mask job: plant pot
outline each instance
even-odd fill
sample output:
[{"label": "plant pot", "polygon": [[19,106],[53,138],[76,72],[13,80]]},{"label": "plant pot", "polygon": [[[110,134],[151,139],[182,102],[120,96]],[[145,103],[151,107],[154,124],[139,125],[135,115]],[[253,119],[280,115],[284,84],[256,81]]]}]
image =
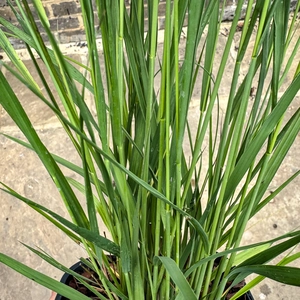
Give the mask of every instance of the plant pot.
[{"label": "plant pot", "polygon": [[[248,292],[237,299],[238,300],[254,300],[254,298],[250,291],[248,291]],[[241,288],[233,287],[234,290],[235,288],[235,293]]]},{"label": "plant pot", "polygon": [[[65,284],[68,285],[73,278],[73,276],[65,272],[60,281],[60,282]],[[82,263],[80,261],[69,268],[77,273],[82,273],[83,271]],[[58,294],[57,295],[55,299],[56,300],[66,300],[68,299]]]},{"label": "plant pot", "polygon": [[[60,282],[72,287],[75,288],[74,285],[75,284],[74,277],[71,275],[67,273],[65,273],[62,277],[60,281]],[[81,261],[79,261],[69,268],[73,271],[74,271],[79,274],[83,274],[85,272],[86,266],[84,269],[83,264]],[[69,300],[69,299],[65,297],[58,294],[55,299],[56,300]],[[84,287],[84,290],[77,290],[80,292],[84,294],[85,289]],[[88,294],[87,296],[89,296]]]},{"label": "plant pot", "polygon": [[246,300],[254,300],[254,298],[250,291],[245,294]]},{"label": "plant pot", "polygon": [[[82,265],[82,262],[79,261],[69,268],[77,273],[82,274],[84,271],[84,269]],[[61,282],[67,285],[69,285],[72,280],[73,280],[73,276],[67,273],[65,273],[62,277],[60,281]],[[240,300],[254,300],[254,299],[250,291],[248,291],[248,292],[239,298],[237,299]],[[70,300],[60,295],[57,295],[55,299],[56,300]],[[233,290],[235,288],[234,286]]]}]

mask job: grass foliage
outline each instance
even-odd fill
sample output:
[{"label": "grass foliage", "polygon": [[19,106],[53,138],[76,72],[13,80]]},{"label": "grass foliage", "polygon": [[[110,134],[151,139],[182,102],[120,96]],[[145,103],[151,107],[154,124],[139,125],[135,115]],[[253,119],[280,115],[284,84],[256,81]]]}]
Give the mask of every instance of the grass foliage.
[{"label": "grass foliage", "polygon": [[[143,1],[131,0],[129,9],[123,0],[80,0],[88,52],[86,65],[71,59],[61,53],[40,0],[17,0],[9,4],[19,23],[17,27],[1,17],[0,45],[12,64],[1,64],[46,104],[61,123],[81,160],[78,166],[48,150],[5,77],[0,70],[1,104],[26,137],[26,141],[8,137],[33,151],[38,155],[58,189],[72,221],[66,219],[18,193],[2,183],[2,190],[26,203],[63,231],[73,240],[82,244],[91,260],[90,265],[98,274],[105,294],[98,294],[99,299],[179,299],[224,299],[230,285],[238,283],[251,273],[261,275],[242,290],[240,295],[266,277],[289,284],[300,285],[300,270],[285,265],[299,257],[299,253],[287,256],[276,266],[267,264],[274,258],[298,244],[300,240],[300,231],[295,231],[273,240],[245,246],[241,243],[248,221],[275,197],[299,172],[295,174],[267,197],[266,192],[300,129],[300,112],[299,107],[286,122],[285,114],[299,92],[300,84],[300,65],[294,59],[300,44],[295,12],[290,19],[290,0],[238,1],[234,19],[228,32],[222,52],[218,49],[223,11],[218,0],[166,0],[163,44],[158,44],[158,16],[159,0]],[[47,287],[71,299],[86,299],[86,297],[0,253],[0,261]],[[223,113],[220,109],[219,96],[223,78],[226,74],[241,11],[246,7],[246,12],[232,72],[230,90]],[[10,37],[23,41],[34,64],[41,84],[37,84],[34,74],[30,73],[10,43]],[[189,115],[192,99],[197,102],[198,121],[192,124]],[[66,271],[56,260],[43,252],[29,248],[50,263]],[[101,235],[98,224],[99,215],[112,236],[111,240]],[[83,177],[78,181],[66,177],[62,171],[62,165]],[[111,253],[117,257],[116,269],[112,270],[105,253]],[[86,208],[82,206],[74,191],[79,190],[85,197]],[[51,89],[41,69],[41,61],[55,89]],[[98,48],[97,39],[100,33],[103,51]],[[87,102],[87,98],[92,98],[93,112]],[[296,42],[291,50],[290,43],[296,35]],[[255,95],[250,97],[253,86],[257,87]],[[183,28],[187,33],[184,42],[182,36]],[[217,267],[213,264],[218,257],[220,262]],[[201,91],[195,100],[197,86]],[[220,64],[216,64],[216,57],[221,57]],[[296,6],[298,13],[300,4],[298,0]],[[42,40],[46,34],[48,43]]]}]

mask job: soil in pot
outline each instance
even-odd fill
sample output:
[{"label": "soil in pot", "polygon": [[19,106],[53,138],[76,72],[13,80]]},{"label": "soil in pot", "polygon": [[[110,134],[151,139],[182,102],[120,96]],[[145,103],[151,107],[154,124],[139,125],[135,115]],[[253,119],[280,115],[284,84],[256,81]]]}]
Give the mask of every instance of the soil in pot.
[{"label": "soil in pot", "polygon": [[[243,288],[246,284],[245,280],[242,281],[231,288],[227,294],[225,299],[228,300],[230,300],[239,290]],[[250,291],[245,294],[236,299],[238,300],[254,300],[254,299]],[[220,263],[221,259],[220,257],[214,260],[214,268],[217,268]],[[226,290],[232,283],[232,282],[228,282],[226,286]]]},{"label": "soil in pot", "polygon": [[[101,288],[101,283],[100,283],[98,274],[93,270],[88,267],[81,262],[77,262],[79,263],[74,264],[70,269],[74,271],[84,277],[88,279],[86,280],[91,280],[95,283],[94,287],[97,291],[97,292],[105,297],[107,296],[106,292],[105,292],[104,288]],[[61,282],[69,286],[83,294],[88,297],[95,300],[99,299],[99,297],[92,292],[87,288],[84,285],[71,275],[67,273],[65,273],[62,278]],[[69,299],[63,296],[59,295],[57,295],[55,299],[56,300],[69,300]],[[109,261],[113,265],[115,261],[116,261],[114,257],[108,257]],[[114,299],[119,299],[116,295]],[[108,277],[109,279],[109,274]]]}]

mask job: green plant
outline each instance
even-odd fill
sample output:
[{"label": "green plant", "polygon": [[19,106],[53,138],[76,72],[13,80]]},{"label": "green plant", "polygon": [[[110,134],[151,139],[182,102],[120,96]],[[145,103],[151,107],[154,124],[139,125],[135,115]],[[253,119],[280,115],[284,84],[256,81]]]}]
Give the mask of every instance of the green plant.
[{"label": "green plant", "polygon": [[[283,121],[285,113],[299,91],[300,83],[300,66],[299,62],[287,89],[282,91],[282,85],[291,67],[300,43],[298,39],[287,60],[283,60],[292,38],[300,33],[296,25],[296,12],[289,21],[290,1],[248,1],[242,32],[237,51],[225,113],[220,119],[218,96],[238,21],[244,1],[237,1],[236,13],[226,41],[220,65],[215,65],[222,13],[219,9],[219,1],[180,0],[166,1],[164,38],[162,56],[158,58],[157,26],[158,0],[149,1],[146,10],[149,17],[148,30],[145,36],[144,1],[131,0],[130,10],[126,10],[124,0],[95,0],[98,15],[94,16],[92,0],[80,0],[88,48],[87,66],[71,60],[60,52],[58,44],[50,30],[48,21],[40,0],[32,0],[33,8],[51,45],[51,49],[45,45],[27,1],[16,0],[17,7],[10,5],[19,22],[18,28],[0,17],[0,23],[8,30],[0,32],[0,45],[15,67],[2,63],[7,69],[45,103],[59,119],[80,157],[83,165],[78,166],[48,151],[6,79],[0,71],[1,104],[24,134],[27,141],[9,138],[36,152],[59,190],[72,222],[19,194],[2,183],[2,190],[25,202],[62,230],[72,239],[83,244],[92,262],[87,262],[98,274],[106,296],[98,293],[99,299],[114,299],[115,295],[123,299],[224,299],[229,288],[253,273],[293,285],[300,284],[300,269],[284,266],[299,257],[300,253],[289,255],[277,265],[268,265],[269,261],[298,244],[300,240],[300,231],[294,231],[271,241],[263,241],[259,244],[240,246],[247,222],[283,189],[299,172],[277,188],[273,195],[264,195],[300,129],[300,112],[299,107],[287,122]],[[39,273],[0,253],[0,261],[49,288],[71,299],[88,299],[74,290]],[[26,68],[9,42],[11,36],[23,40],[36,67],[44,92]],[[196,85],[201,87],[198,121],[195,136],[189,122],[188,112]],[[37,56],[43,62],[55,87],[55,94],[51,91],[37,62]],[[99,214],[112,237],[111,241],[100,235],[97,218]],[[96,42],[97,32],[94,25],[100,25],[104,60],[100,60]],[[64,175],[59,166],[66,167],[82,176],[82,182],[78,182]],[[29,248],[36,254],[64,271],[68,270],[45,253]],[[80,190],[86,198],[86,214],[72,189]],[[184,45],[180,45],[180,37],[187,12],[188,18],[186,41]],[[116,270],[112,271],[106,256],[107,251],[117,257]],[[91,93],[96,113],[95,118],[84,100]],[[254,36],[251,62],[246,62],[245,55]],[[257,81],[257,90],[253,102],[248,95]],[[248,64],[246,76],[240,79],[240,67]],[[236,294],[235,299],[258,281],[253,281]],[[183,144],[189,144],[191,155],[184,155]],[[221,257],[218,266],[214,266],[214,261]],[[104,274],[110,271],[110,281]],[[184,51],[182,59],[179,53],[180,48]],[[295,11],[299,12],[299,0]],[[100,68],[103,63],[106,71]]]}]

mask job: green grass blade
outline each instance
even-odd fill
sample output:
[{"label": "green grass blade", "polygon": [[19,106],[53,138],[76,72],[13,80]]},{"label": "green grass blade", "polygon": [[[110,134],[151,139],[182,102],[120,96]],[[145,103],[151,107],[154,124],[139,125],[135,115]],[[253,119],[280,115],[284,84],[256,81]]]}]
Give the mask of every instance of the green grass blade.
[{"label": "green grass blade", "polygon": [[[70,269],[64,266],[44,252],[45,251],[40,251],[33,248],[23,243],[22,242],[23,245],[35,254],[50,264],[59,269],[65,273],[69,274],[76,278],[78,281],[102,300],[106,300],[107,299],[96,290],[94,285],[93,278],[91,279],[81,275]],[[96,271],[92,264],[89,261],[89,266],[86,262],[86,265],[96,272]],[[83,260],[82,258],[81,261]]]},{"label": "green grass blade", "polygon": [[[31,36],[26,33],[6,20],[0,17],[0,24],[2,24],[6,28],[11,31],[12,31],[16,38],[20,39],[25,44],[31,48],[35,49],[39,54],[39,50]],[[94,93],[94,89],[90,82],[86,80],[85,76],[73,65],[68,61],[69,57],[66,57],[66,66],[71,77],[82,85],[84,85],[90,92]],[[9,55],[11,46],[6,47],[6,45],[11,44],[6,36],[2,36],[1,38],[1,42],[5,48],[3,48],[5,52]],[[57,65],[57,62],[56,62],[54,50],[50,49],[47,49],[48,52],[54,64]],[[22,60],[21,59],[17,57],[16,59],[17,61],[18,62],[14,64],[17,68],[19,65],[18,60]],[[26,78],[26,77],[22,71],[23,76]],[[27,72],[29,71],[24,71]]]},{"label": "green grass blade", "polygon": [[[249,282],[240,290],[232,297],[232,300],[235,300],[245,293],[250,290],[261,282],[266,277],[262,276],[258,276]],[[283,266],[300,258],[300,253],[295,253],[295,254],[288,256],[282,259],[277,265],[279,266]]]},{"label": "green grass blade", "polygon": [[300,88],[300,77],[298,74],[296,77],[268,117],[264,121],[261,127],[251,142],[246,150],[241,157],[236,165],[234,170],[232,173],[227,186],[227,189],[225,198],[228,198],[229,196],[238,184],[262,147],[262,146],[277,124],[291,103],[298,92]]},{"label": "green grass blade", "polygon": [[296,236],[292,238],[277,245],[271,247],[261,252],[242,262],[237,268],[246,266],[259,264],[263,264],[268,262],[279,255],[280,254],[294,246],[299,243],[300,243],[300,235],[296,235]]},{"label": "green grass blade", "polygon": [[[241,251],[245,251],[254,248],[260,247],[260,246],[272,244],[279,241],[283,239],[290,238],[290,239],[295,238],[299,238],[300,234],[300,230],[295,232],[291,232],[287,234],[285,234],[274,239],[263,242],[253,244],[239,247],[233,249],[222,251],[221,251],[206,258],[200,260],[196,262],[190,268],[189,267],[185,273],[186,278],[187,277],[196,269],[200,266],[216,258],[224,256],[228,254],[237,252]],[[291,247],[293,246],[292,244]]]},{"label": "green grass blade", "polygon": [[0,48],[4,49],[5,52],[8,56],[10,60],[13,64],[23,76],[29,84],[33,85],[38,91],[40,89],[32,77],[25,65],[21,59],[17,54],[15,50],[8,39],[0,27]]},{"label": "green grass blade", "polygon": [[191,288],[188,282],[179,268],[175,262],[175,261],[168,257],[165,257],[159,256],[154,258],[158,261],[159,259],[164,266],[172,279],[178,288],[180,292],[184,295],[185,299],[194,300],[192,299],[196,300],[197,299],[195,294]]},{"label": "green grass blade", "polygon": [[17,125],[24,134],[45,166],[55,184],[59,189],[67,207],[71,217],[79,226],[88,228],[88,222],[84,212],[69,184],[47,149],[41,141],[33,127],[24,110],[1,71],[0,71],[0,87],[3,97],[1,97],[0,103],[8,113],[15,121]]},{"label": "green grass blade", "polygon": [[245,273],[246,276],[251,273],[255,273],[269,278],[276,281],[286,284],[296,286],[300,286],[300,268],[282,266],[256,265],[251,265],[249,266],[237,268],[231,272],[231,276],[237,273]]},{"label": "green grass blade", "polygon": [[[42,210],[42,216],[45,213],[51,216],[63,225],[75,232],[82,238],[88,241],[93,243],[100,248],[119,257],[120,253],[120,249],[118,245],[106,238],[100,235],[85,228],[78,226],[62,217],[54,212],[37,203],[26,198],[22,196],[1,182],[0,183],[4,188],[0,188],[3,191],[9,194],[22,201],[31,207],[35,210],[40,213]],[[65,233],[68,233],[68,230],[64,230]],[[49,218],[47,219],[50,221],[53,219]],[[54,226],[57,223],[53,222]],[[70,236],[71,238],[74,236]]]},{"label": "green grass blade", "polygon": [[35,282],[44,286],[51,290],[55,291],[60,294],[69,299],[76,300],[90,300],[90,298],[84,295],[70,287],[53,279],[52,278],[32,269],[21,263],[1,253],[0,254],[0,262],[1,262]]}]

